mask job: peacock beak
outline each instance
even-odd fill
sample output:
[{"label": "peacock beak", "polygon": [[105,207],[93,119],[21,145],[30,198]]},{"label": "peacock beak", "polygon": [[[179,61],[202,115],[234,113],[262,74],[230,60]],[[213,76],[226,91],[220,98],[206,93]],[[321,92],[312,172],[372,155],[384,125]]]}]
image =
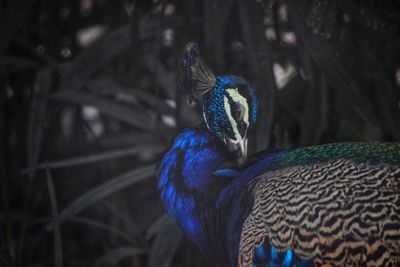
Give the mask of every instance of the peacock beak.
[{"label": "peacock beak", "polygon": [[225,142],[228,148],[231,152],[236,152],[238,155],[238,161],[239,165],[241,165],[246,161],[247,157],[247,146],[248,140],[245,136],[245,138],[238,138],[238,140],[235,140],[228,138],[225,139]]},{"label": "peacock beak", "polygon": [[245,138],[240,141],[242,142],[239,142],[239,165],[241,165],[246,162],[247,158],[247,144],[248,139],[246,138]]}]

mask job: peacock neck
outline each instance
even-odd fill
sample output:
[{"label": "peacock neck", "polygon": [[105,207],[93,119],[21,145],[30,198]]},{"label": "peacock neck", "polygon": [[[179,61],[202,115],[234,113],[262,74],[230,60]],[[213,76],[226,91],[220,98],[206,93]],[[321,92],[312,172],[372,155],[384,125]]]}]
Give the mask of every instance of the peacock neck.
[{"label": "peacock neck", "polygon": [[[185,130],[176,138],[169,150],[162,159],[158,172],[158,186],[161,192],[161,198],[169,214],[174,218],[177,223],[189,237],[201,246],[201,244],[207,245],[206,235],[203,231],[202,224],[204,218],[197,213],[205,208],[198,205],[204,205],[205,201],[215,199],[220,190],[225,185],[217,184],[219,179],[213,179],[213,173],[223,160],[227,153],[224,147],[217,141],[215,137],[207,128],[199,126]],[[202,201],[198,201],[200,197]]]}]

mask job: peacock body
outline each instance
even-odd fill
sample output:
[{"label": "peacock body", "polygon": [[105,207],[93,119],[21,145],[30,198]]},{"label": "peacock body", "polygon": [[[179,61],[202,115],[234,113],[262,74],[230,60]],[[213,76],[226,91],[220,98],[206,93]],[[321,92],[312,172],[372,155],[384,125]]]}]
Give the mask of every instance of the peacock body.
[{"label": "peacock body", "polygon": [[[400,266],[400,144],[386,143],[343,143],[323,145],[259,154],[253,161],[243,164],[247,149],[247,131],[255,123],[257,111],[257,101],[254,88],[242,78],[235,76],[222,76],[215,78],[198,56],[196,45],[189,45],[185,54],[183,65],[184,72],[182,86],[188,89],[192,99],[203,104],[204,123],[181,132],[162,159],[158,171],[158,186],[161,192],[161,198],[168,212],[183,231],[204,253],[221,266]],[[224,168],[224,164],[233,157],[239,158],[239,164],[234,168]]]}]

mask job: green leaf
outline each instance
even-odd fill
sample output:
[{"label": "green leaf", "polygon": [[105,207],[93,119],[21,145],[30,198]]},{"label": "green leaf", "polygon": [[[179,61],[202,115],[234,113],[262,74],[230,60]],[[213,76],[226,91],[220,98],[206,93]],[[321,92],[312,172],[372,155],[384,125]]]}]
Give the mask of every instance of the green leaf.
[{"label": "green leaf", "polygon": [[[41,143],[45,121],[47,101],[47,95],[50,89],[51,75],[51,70],[48,68],[40,70],[37,74],[35,84],[33,92],[33,99],[31,103],[30,109],[28,129],[28,162],[29,168],[35,169],[38,159],[40,152]],[[30,173],[30,177],[33,178],[35,173]]]},{"label": "green leaf", "polygon": [[76,199],[61,212],[59,218],[59,222],[61,223],[73,216],[77,214],[89,206],[120,190],[124,189],[134,184],[150,177],[154,175],[154,163],[125,173],[110,180],[92,189],[83,195]]},{"label": "green leaf", "polygon": [[61,82],[60,86],[61,90],[80,90],[91,77],[97,72],[109,64],[115,58],[122,55],[131,48],[132,42],[132,29],[130,24],[126,24],[109,32],[97,40],[91,45],[83,50],[75,59],[62,65],[60,69],[61,78]]},{"label": "green leaf", "polygon": [[149,254],[149,259],[147,267],[168,267],[171,263],[182,238],[182,233],[174,223],[168,218],[162,226],[154,241]]},{"label": "green leaf", "polygon": [[115,218],[114,221],[118,223],[118,227],[124,230],[125,235],[129,236],[130,239],[135,241],[135,246],[141,248],[146,251],[148,250],[148,243],[145,237],[142,229],[138,225],[136,220],[140,221],[142,218],[132,218],[131,214],[125,212],[121,212],[121,208],[119,203],[109,201],[105,201],[104,206],[105,211],[109,216],[111,218]]},{"label": "green leaf", "polygon": [[43,169],[47,168],[52,169],[62,168],[87,164],[101,161],[115,159],[128,156],[135,155],[145,152],[153,151],[155,152],[159,152],[164,148],[159,145],[151,146],[153,145],[148,145],[144,146],[136,146],[131,148],[123,149],[119,149],[93,154],[77,157],[44,163],[39,165],[35,168],[26,169],[21,173],[23,174],[34,171],[34,170]]},{"label": "green leaf", "polygon": [[99,221],[97,221],[93,219],[81,217],[72,217],[68,220],[71,222],[88,225],[94,227],[105,230],[111,233],[116,236],[118,236],[122,239],[133,245],[137,245],[138,243],[133,239],[125,232],[123,232],[116,228],[110,226]]},{"label": "green leaf", "polygon": [[58,211],[56,198],[53,180],[50,173],[49,169],[46,169],[47,182],[49,193],[51,207],[53,231],[54,233],[54,255],[55,267],[62,267],[63,265],[63,260],[62,245],[60,228],[58,216]]},{"label": "green leaf", "polygon": [[112,95],[124,94],[125,95],[132,96],[137,99],[146,104],[155,110],[164,113],[168,113],[173,111],[173,108],[169,107],[165,101],[158,97],[152,94],[147,93],[142,90],[138,88],[134,88],[126,86],[122,84],[118,83],[109,77],[101,77],[94,79],[90,80],[85,86],[85,90],[86,89],[94,94]]},{"label": "green leaf", "polygon": [[99,142],[101,147],[126,147],[135,145],[146,144],[159,144],[159,146],[163,146],[165,150],[165,145],[162,140],[166,132],[154,132],[148,133],[150,132],[136,131],[131,131],[127,132],[111,134],[100,137]]},{"label": "green leaf", "polygon": [[170,220],[167,214],[165,213],[159,218],[147,229],[146,234],[146,239],[150,239],[154,237],[156,234],[160,232],[165,224]]},{"label": "green leaf", "polygon": [[138,128],[143,130],[152,131],[155,127],[156,121],[145,113],[144,110],[133,109],[128,107],[109,100],[86,93],[79,91],[74,91],[64,90],[56,93],[50,96],[51,99],[59,100],[73,103],[83,105],[93,106],[99,109],[102,113],[107,115],[113,118],[120,120]]}]

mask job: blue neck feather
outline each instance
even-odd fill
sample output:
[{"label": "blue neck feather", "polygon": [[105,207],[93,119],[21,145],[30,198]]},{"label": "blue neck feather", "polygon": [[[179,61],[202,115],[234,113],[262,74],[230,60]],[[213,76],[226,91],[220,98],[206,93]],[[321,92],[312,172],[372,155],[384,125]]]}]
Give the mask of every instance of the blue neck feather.
[{"label": "blue neck feather", "polygon": [[234,171],[217,171],[225,159],[228,153],[224,145],[220,143],[212,133],[203,126],[184,130],[175,140],[169,150],[162,159],[158,171],[158,187],[161,192],[161,198],[167,211],[189,238],[193,240],[206,255],[218,262],[223,266],[230,266],[236,261],[242,223],[250,210],[250,205],[242,204],[251,202],[237,200],[248,197],[246,187],[237,197],[228,196],[228,200],[221,205],[217,205],[218,197],[236,177],[230,176],[238,173]]},{"label": "blue neck feather", "polygon": [[[220,165],[226,154],[224,147],[219,144],[212,133],[200,127],[184,130],[175,140],[173,144],[162,160],[158,172],[159,181],[158,186],[161,191],[161,198],[168,212],[188,236],[197,243],[207,245],[206,237],[201,226],[201,222],[196,210],[200,210],[199,203],[203,203],[205,199],[213,199],[212,193],[209,189],[211,184],[216,181],[212,177],[213,171]],[[196,201],[197,196],[203,198],[203,201]]]},{"label": "blue neck feather", "polygon": [[[236,266],[240,234],[244,220],[251,210],[253,200],[248,191],[247,185],[251,179],[263,173],[276,160],[286,152],[278,152],[264,155],[242,170],[219,169],[228,153],[225,148],[208,129],[200,127],[184,130],[176,139],[161,161],[158,171],[158,187],[161,192],[161,198],[167,210],[170,215],[190,239],[194,241],[203,252],[222,266]],[[295,260],[300,263],[291,250],[279,252],[268,242],[255,251],[255,266],[263,266],[268,262],[273,266],[278,263],[284,266],[291,266]],[[305,261],[298,266],[308,266],[309,262]]]}]

